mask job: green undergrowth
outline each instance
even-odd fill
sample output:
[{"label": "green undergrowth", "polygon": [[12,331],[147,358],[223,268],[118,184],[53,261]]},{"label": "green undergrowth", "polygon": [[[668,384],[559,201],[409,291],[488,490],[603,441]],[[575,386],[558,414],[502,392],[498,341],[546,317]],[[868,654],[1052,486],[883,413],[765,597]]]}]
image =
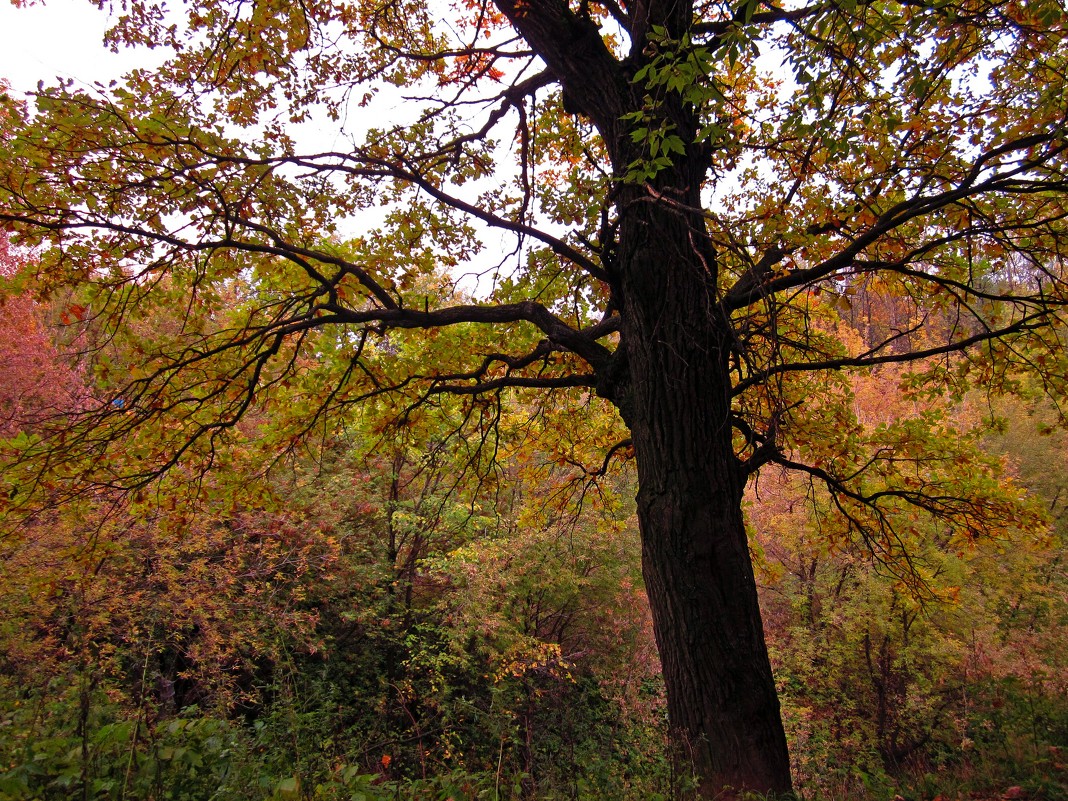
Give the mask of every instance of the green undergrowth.
[{"label": "green undergrowth", "polygon": [[[495,742],[496,758],[476,765],[477,748],[471,748],[448,769],[442,764],[413,769],[402,764],[406,743],[394,742],[371,753],[365,732],[338,730],[336,697],[296,698],[291,694],[257,710],[251,719],[218,715],[192,707],[170,714],[144,708],[139,715],[110,700],[107,688],[73,681],[33,693],[20,691],[5,679],[0,685],[0,801],[135,801],[459,801],[467,799],[650,799],[685,799],[690,786],[661,759],[660,732],[599,734],[587,688],[578,687],[566,706],[573,726],[585,725],[586,731],[565,744],[563,731],[548,731],[535,743],[522,742],[504,728],[485,737]],[[932,748],[924,759],[890,772],[883,768],[836,764],[831,742],[795,745],[795,760],[826,758],[821,777],[798,775],[797,801],[933,801],[1005,799],[1068,800],[1068,781],[1061,748],[1068,721],[1064,708],[1034,708],[1012,683],[992,689],[1000,700],[974,722],[987,735],[961,751]],[[517,769],[519,752],[528,746],[538,752],[535,775]],[[764,796],[747,795],[748,801],[772,801]]]}]

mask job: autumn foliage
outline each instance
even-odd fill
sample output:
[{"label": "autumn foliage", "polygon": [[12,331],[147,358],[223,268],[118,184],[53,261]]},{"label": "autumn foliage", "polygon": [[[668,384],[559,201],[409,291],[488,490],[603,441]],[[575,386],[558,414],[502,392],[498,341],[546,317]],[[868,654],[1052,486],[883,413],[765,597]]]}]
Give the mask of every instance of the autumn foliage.
[{"label": "autumn foliage", "polygon": [[127,0],[110,23],[107,46],[156,49],[157,65],[93,87],[72,80],[0,96],[0,226],[3,230],[0,358],[0,799],[694,798],[980,798],[1064,798],[1064,496],[1061,483],[1036,465],[1064,465],[1068,363],[1068,14],[1061,0],[843,0],[397,1]]},{"label": "autumn foliage", "polygon": [[[632,516],[633,475],[618,465],[605,472],[600,456],[613,434],[612,421],[596,413],[514,403],[499,407],[478,441],[455,424],[479,409],[456,400],[409,412],[398,426],[396,406],[385,399],[358,409],[315,450],[288,447],[269,408],[257,410],[243,422],[219,466],[195,477],[178,471],[138,496],[97,494],[26,520],[4,540],[0,656],[4,798],[249,798],[453,797],[669,797],[686,792],[686,780],[663,761],[663,701]],[[1008,421],[999,433],[984,426],[980,396],[959,404],[901,393],[907,372],[888,368],[838,386],[850,437],[876,436],[909,462],[917,482],[937,482],[945,460],[966,465],[978,493],[1017,512],[998,529],[940,528],[917,517],[892,548],[873,551],[818,486],[771,468],[750,485],[751,535],[770,647],[793,751],[795,782],[807,798],[882,798],[888,793],[993,793],[1024,783],[1031,798],[1062,798],[1065,709],[1063,530],[1061,485],[1037,480],[1034,463],[1065,464],[1064,436],[1025,432],[1030,420],[1045,420],[1037,399],[998,408]],[[84,371],[61,357],[53,338],[69,339],[71,322],[20,295],[5,304],[24,333],[7,341],[22,369],[4,372],[7,397],[28,399],[7,434],[33,435],[35,414],[72,413],[69,388]],[[392,359],[419,358],[430,342],[399,343]],[[872,335],[845,318],[836,322],[838,337]],[[290,404],[299,404],[304,388],[293,386]]]},{"label": "autumn foliage", "polygon": [[[72,365],[71,359],[62,356],[47,328],[42,309],[27,293],[5,296],[0,311],[0,438],[9,438],[23,431],[30,432],[41,423],[77,409],[85,394],[84,379]],[[0,231],[0,281],[13,282],[18,276],[17,263],[10,250],[6,237]],[[66,326],[75,326],[84,314],[84,308],[75,305],[74,309],[62,311],[62,323]]]}]

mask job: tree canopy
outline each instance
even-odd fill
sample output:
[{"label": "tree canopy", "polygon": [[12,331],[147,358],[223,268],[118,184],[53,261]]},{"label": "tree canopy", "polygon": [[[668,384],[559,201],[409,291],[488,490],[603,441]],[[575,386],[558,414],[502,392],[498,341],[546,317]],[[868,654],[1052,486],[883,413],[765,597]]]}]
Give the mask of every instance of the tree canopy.
[{"label": "tree canopy", "polygon": [[[711,798],[724,788],[787,791],[791,783],[741,508],[747,477],[772,464],[802,474],[829,499],[826,524],[894,563],[916,512],[965,541],[1021,522],[1019,501],[988,475],[963,439],[929,412],[870,431],[857,424],[850,374],[898,363],[912,397],[1008,392],[1027,371],[1055,398],[1065,390],[1066,43],[1064,7],[1057,1],[762,2],[317,2],[193,3],[181,10],[132,1],[107,35],[110,45],[166,47],[168,60],[111,86],[42,86],[29,108],[7,96],[0,119],[0,216],[16,244],[37,254],[34,285],[41,295],[69,298],[96,399],[19,444],[25,456],[10,476],[9,504],[45,485],[53,497],[76,495],[87,487],[142,488],[176,465],[196,473],[221,458],[235,428],[255,404],[285,399],[275,413],[282,447],[303,441],[344,409],[388,393],[403,398],[396,420],[446,395],[460,395],[457,432],[491,438],[505,390],[518,392],[532,408],[605,403],[619,415],[585,472],[595,480],[619,457],[637,461],[643,563],[677,742]],[[844,336],[835,321],[844,313],[868,315],[866,336]],[[314,145],[304,131],[328,127],[330,145]]]}]

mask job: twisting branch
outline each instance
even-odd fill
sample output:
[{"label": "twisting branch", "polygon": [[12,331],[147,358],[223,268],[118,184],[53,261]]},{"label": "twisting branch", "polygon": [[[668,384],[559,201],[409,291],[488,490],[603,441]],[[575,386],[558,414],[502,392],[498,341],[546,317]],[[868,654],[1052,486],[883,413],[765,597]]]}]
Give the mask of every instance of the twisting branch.
[{"label": "twisting branch", "polygon": [[736,396],[764,382],[772,376],[785,373],[836,370],[851,367],[867,368],[882,364],[907,363],[926,359],[935,356],[961,352],[977,344],[998,340],[1011,335],[1045,328],[1054,314],[1053,310],[1043,310],[1027,316],[1010,325],[981,332],[944,345],[897,354],[874,355],[834,358],[819,361],[776,364],[749,376],[735,385],[733,392]]},{"label": "twisting branch", "polygon": [[[932,195],[924,195],[921,191],[909,199],[898,202],[882,213],[875,222],[834,255],[810,267],[792,270],[784,274],[765,272],[754,281],[748,274],[724,295],[721,304],[725,312],[732,312],[757,301],[769,294],[787,291],[813,284],[852,266],[864,252],[892,232],[917,219],[928,217],[969,198],[988,194],[1023,195],[1040,191],[1047,192],[1068,187],[1068,182],[1061,180],[1040,182],[1027,180],[1024,176],[1063,153],[1068,147],[1061,129],[1019,138],[1003,144],[984,153],[974,160],[971,167],[955,188]],[[1049,147],[1041,157],[1030,157],[1015,166],[992,175],[984,180],[978,180],[993,161],[1020,151],[1026,153],[1044,145]],[[775,248],[768,254],[781,258]]]}]

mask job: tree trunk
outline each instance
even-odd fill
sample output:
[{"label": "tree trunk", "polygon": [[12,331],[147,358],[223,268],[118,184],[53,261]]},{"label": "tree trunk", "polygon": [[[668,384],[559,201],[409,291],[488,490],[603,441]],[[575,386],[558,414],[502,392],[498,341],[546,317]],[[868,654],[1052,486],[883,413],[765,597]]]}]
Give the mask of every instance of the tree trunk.
[{"label": "tree trunk", "polygon": [[621,226],[620,283],[627,380],[619,405],[632,431],[639,476],[638,511],[643,547],[643,568],[664,675],[676,759],[698,777],[700,798],[728,798],[729,788],[775,794],[791,792],[789,761],[779,705],[765,643],[755,581],[741,507],[745,476],[733,451],[730,415],[729,325],[717,314],[714,254],[697,244],[706,240],[700,215],[648,200],[631,204]]},{"label": "tree trunk", "polygon": [[621,322],[621,343],[613,364],[599,371],[599,393],[615,402],[631,430],[639,474],[638,512],[643,544],[643,567],[664,674],[673,737],[699,778],[701,798],[726,798],[725,787],[771,793],[791,791],[787,748],[765,643],[741,506],[745,478],[733,452],[729,360],[732,331],[719,306],[715,253],[706,230],[700,195],[711,162],[699,135],[700,119],[679,93],[658,90],[652,118],[645,83],[634,79],[646,56],[639,42],[656,25],[672,38],[683,39],[694,19],[694,3],[683,0],[627,4],[637,47],[622,61],[608,47],[596,22],[572,11],[567,0],[496,0],[496,5],[560,81],[564,108],[589,118],[604,142],[615,176],[626,175],[630,165],[653,156],[640,127],[628,123],[637,113],[647,131],[662,129],[687,144],[649,183],[620,182],[610,199],[618,212],[618,246],[602,253]]},{"label": "tree trunk", "polygon": [[[721,798],[724,787],[781,793],[790,791],[789,762],[777,698],[765,644],[744,529],[738,504],[731,504],[715,483],[721,460],[710,459],[709,464],[681,480],[660,458],[655,466],[639,470],[644,479],[639,494],[639,518],[642,531],[644,572],[667,691],[669,719],[679,760],[690,765],[700,781],[700,797]],[[654,470],[659,480],[649,479]]]}]

